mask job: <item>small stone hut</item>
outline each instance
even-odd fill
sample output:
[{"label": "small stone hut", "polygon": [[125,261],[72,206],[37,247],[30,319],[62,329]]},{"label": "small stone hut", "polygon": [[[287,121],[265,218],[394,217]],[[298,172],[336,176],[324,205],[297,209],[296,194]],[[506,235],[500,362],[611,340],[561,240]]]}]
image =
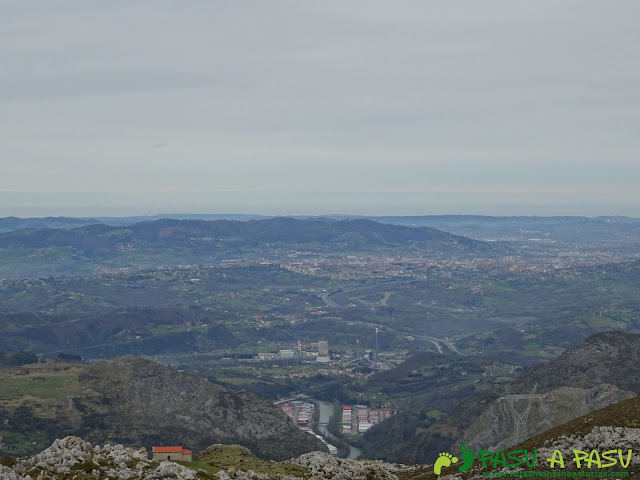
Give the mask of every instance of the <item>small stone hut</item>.
[{"label": "small stone hut", "polygon": [[153,446],[153,460],[160,461],[166,460],[171,461],[177,461],[192,462],[192,452],[188,450],[182,448],[182,446],[167,446],[159,447]]}]

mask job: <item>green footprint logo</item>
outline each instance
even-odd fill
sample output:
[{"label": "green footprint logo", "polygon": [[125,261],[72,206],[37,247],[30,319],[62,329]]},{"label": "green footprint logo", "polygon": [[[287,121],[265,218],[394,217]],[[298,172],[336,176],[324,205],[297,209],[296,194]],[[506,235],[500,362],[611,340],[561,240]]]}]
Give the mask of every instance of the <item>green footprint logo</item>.
[{"label": "green footprint logo", "polygon": [[466,472],[472,465],[474,461],[475,457],[475,452],[467,447],[466,445],[462,445],[461,448],[462,452],[461,457],[464,463],[459,467],[459,471]]},{"label": "green footprint logo", "polygon": [[451,453],[441,452],[437,460],[434,465],[434,472],[436,475],[440,475],[442,468],[449,466],[453,463],[457,463],[458,459],[457,457],[452,457]]}]

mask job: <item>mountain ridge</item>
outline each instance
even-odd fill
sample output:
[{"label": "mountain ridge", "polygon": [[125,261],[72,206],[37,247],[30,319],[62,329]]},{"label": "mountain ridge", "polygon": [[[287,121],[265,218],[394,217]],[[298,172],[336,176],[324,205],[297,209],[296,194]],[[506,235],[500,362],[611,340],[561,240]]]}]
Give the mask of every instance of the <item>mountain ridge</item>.
[{"label": "mountain ridge", "polygon": [[[593,334],[579,345],[568,350],[551,361],[533,367],[509,384],[509,391],[489,390],[472,395],[451,409],[447,417],[424,426],[413,423],[408,419],[405,425],[396,425],[403,421],[401,414],[369,430],[365,435],[365,447],[363,451],[372,452],[384,441],[386,431],[398,430],[412,425],[414,435],[395,442],[396,446],[404,445],[404,456],[416,463],[426,463],[440,452],[460,444],[487,445],[482,442],[489,442],[493,445],[506,440],[513,434],[513,422],[512,413],[507,404],[499,405],[500,398],[512,394],[528,394],[539,381],[536,393],[540,396],[549,395],[548,401],[533,405],[535,409],[540,409],[539,416],[544,425],[539,428],[550,428],[596,408],[600,408],[640,393],[637,371],[638,359],[640,355],[640,335],[613,331]],[[398,461],[402,458],[384,456],[385,461]],[[527,405],[516,404],[520,413]],[[541,430],[532,428],[528,431],[538,434]],[[571,408],[572,404],[577,402],[581,408]],[[376,440],[367,446],[367,439]],[[558,404],[554,411],[552,399]],[[530,415],[532,420],[537,417],[535,412]],[[552,380],[542,381],[545,377]]]},{"label": "mountain ridge", "polygon": [[163,219],[122,226],[111,226],[99,223],[67,229],[21,229],[0,234],[0,277],[17,277],[22,278],[54,275],[67,275],[90,274],[123,268],[140,270],[184,265],[219,264],[224,261],[252,260],[277,262],[289,259],[292,250],[302,250],[307,254],[390,253],[397,254],[402,251],[440,259],[450,256],[479,255],[494,255],[503,249],[495,245],[448,233],[429,227],[414,227],[384,224],[362,219],[336,221],[324,219],[302,220],[286,217],[245,221],[229,220],[212,221]]},{"label": "mountain ridge", "polygon": [[[269,219],[251,219],[246,221],[228,220],[191,220],[163,219],[141,222],[126,227],[112,226],[101,223],[80,226],[68,229],[45,228],[41,229],[29,228],[14,230],[10,232],[0,233],[0,246],[5,247],[10,245],[37,246],[47,245],[56,246],[81,246],[87,243],[80,240],[85,236],[101,237],[105,234],[118,235],[118,241],[144,240],[155,241],[167,239],[182,239],[187,235],[217,235],[219,239],[233,239],[242,235],[246,242],[294,241],[299,243],[347,240],[344,236],[359,233],[363,236],[363,240],[376,240],[389,243],[409,241],[424,241],[437,239],[456,240],[468,245],[482,245],[482,243],[467,238],[454,235],[429,227],[412,227],[401,225],[389,225],[366,219],[348,219],[337,221],[327,219],[301,220],[289,217],[276,217]],[[92,239],[98,246],[105,246],[111,244],[108,237]]]},{"label": "mountain ridge", "polygon": [[131,356],[123,356],[88,365],[62,363],[25,365],[0,371],[4,391],[0,398],[0,421],[4,430],[42,435],[43,429],[49,441],[66,434],[81,434],[89,441],[98,442],[108,441],[130,445],[143,445],[147,446],[180,443],[197,450],[214,443],[235,443],[249,448],[259,456],[270,459],[281,460],[315,450],[326,451],[326,447],[312,435],[298,429],[284,412],[269,402],[246,392],[236,392],[185,372],[175,371],[151,361]]}]

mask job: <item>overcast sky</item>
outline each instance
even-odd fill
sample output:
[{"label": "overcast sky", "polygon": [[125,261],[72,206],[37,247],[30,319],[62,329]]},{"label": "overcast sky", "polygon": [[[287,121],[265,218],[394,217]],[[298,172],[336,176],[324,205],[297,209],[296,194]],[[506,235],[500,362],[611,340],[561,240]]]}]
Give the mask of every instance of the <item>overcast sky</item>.
[{"label": "overcast sky", "polygon": [[0,216],[113,215],[171,213],[352,214],[640,215],[640,2],[634,0],[343,1],[242,1],[0,0]]}]

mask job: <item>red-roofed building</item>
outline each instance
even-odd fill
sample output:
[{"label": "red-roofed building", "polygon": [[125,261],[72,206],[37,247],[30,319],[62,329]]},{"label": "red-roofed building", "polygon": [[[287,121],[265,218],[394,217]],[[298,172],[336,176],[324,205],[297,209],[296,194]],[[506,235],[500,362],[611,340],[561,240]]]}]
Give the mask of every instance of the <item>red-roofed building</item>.
[{"label": "red-roofed building", "polygon": [[192,452],[188,450],[184,449],[180,446],[171,446],[159,447],[153,446],[153,460],[160,461],[166,460],[171,461],[179,461],[192,462]]}]

